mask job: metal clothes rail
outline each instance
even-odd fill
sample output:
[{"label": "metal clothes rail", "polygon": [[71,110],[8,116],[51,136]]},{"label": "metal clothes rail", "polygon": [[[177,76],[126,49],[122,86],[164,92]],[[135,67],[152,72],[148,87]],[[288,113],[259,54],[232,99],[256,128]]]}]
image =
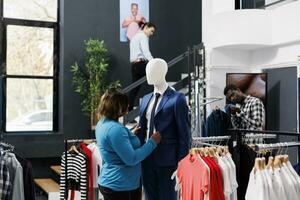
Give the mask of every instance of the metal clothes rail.
[{"label": "metal clothes rail", "polygon": [[[233,145],[232,143],[231,136],[227,135],[229,136],[220,136],[204,137],[192,137],[192,142],[191,147],[193,147],[202,144],[200,145],[213,146],[220,146],[215,144],[214,143],[216,142],[228,141],[226,142],[226,146],[228,144],[230,149],[232,149],[232,145]],[[212,143],[214,144],[212,144],[208,142],[214,142]]]},{"label": "metal clothes rail", "polygon": [[287,147],[295,147],[300,146],[300,142],[283,142],[285,143],[281,143],[267,144],[256,144],[255,147],[255,151],[257,151],[269,149],[281,149]]}]

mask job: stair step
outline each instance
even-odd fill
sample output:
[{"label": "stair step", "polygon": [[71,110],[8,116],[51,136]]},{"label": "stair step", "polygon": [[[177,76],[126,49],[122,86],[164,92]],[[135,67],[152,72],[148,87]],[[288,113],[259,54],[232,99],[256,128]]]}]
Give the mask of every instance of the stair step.
[{"label": "stair step", "polygon": [[36,179],[34,179],[34,181],[36,184],[37,185],[44,191],[48,194],[54,192],[59,192],[60,188],[59,184],[57,183],[53,180],[49,178],[44,178],[46,179],[40,178]]},{"label": "stair step", "polygon": [[54,165],[50,167],[53,171],[59,175],[61,174],[61,166],[59,165]]}]

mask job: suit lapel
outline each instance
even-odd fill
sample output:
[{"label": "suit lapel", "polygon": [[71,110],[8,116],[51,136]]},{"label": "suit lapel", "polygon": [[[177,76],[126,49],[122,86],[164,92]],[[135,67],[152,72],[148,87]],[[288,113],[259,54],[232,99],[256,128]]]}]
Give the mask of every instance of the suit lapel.
[{"label": "suit lapel", "polygon": [[165,104],[167,102],[172,91],[173,90],[169,87],[168,87],[161,100],[156,111],[155,115],[161,111]]},{"label": "suit lapel", "polygon": [[141,109],[142,116],[145,116],[146,111],[148,107],[148,105],[151,99],[152,99],[153,93],[150,95],[148,95],[146,96],[144,102],[145,100],[145,103]]}]

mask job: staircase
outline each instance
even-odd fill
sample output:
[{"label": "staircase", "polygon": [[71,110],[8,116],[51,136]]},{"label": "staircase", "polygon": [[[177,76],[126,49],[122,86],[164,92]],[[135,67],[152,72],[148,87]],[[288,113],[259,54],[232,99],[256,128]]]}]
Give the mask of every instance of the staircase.
[{"label": "staircase", "polygon": [[[186,68],[187,73],[181,75],[181,79],[176,82],[169,82],[168,84],[177,91],[185,94],[187,102],[190,108],[191,124],[191,131],[193,136],[197,136],[199,133],[200,127],[199,127],[201,116],[206,116],[206,106],[199,107],[199,101],[205,97],[206,97],[206,83],[205,52],[205,48],[203,44],[193,45],[193,49],[190,48],[185,52],[168,62],[168,66],[169,70],[175,65],[182,61],[187,62],[182,65],[182,67]],[[139,107],[136,107],[126,115],[119,121],[129,128],[129,129],[136,125],[129,122],[135,121],[139,122]],[[142,78],[123,89],[123,93],[127,94],[133,89],[142,84],[146,82],[146,77]]]},{"label": "staircase", "polygon": [[[59,198],[60,190],[60,186],[57,182],[50,178],[38,178],[34,179],[35,184],[37,185],[39,189],[43,191],[43,193],[44,193],[48,196],[48,200],[58,200]],[[57,166],[50,166],[51,170],[58,176],[58,181],[59,179],[61,170],[60,169],[60,165],[55,165]]]}]

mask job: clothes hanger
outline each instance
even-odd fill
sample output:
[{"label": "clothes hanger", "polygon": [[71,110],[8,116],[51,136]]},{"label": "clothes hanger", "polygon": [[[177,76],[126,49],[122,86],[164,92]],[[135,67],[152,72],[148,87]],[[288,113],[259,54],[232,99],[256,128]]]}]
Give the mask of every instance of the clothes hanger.
[{"label": "clothes hanger", "polygon": [[86,143],[84,144],[88,145],[96,142],[92,139],[86,139],[88,140],[84,140],[83,143]]},{"label": "clothes hanger", "polygon": [[253,170],[254,170],[254,174],[255,173],[259,170],[261,169],[261,160],[258,156],[256,159],[255,157],[255,162]]},{"label": "clothes hanger", "polygon": [[289,161],[289,157],[287,153],[288,151],[288,143],[287,142],[283,143],[286,145],[286,150],[284,155],[283,156],[283,162],[286,163]]},{"label": "clothes hanger", "polygon": [[69,149],[68,152],[70,153],[74,153],[79,154],[79,150],[78,152],[77,148],[75,144],[72,144]]},{"label": "clothes hanger", "polygon": [[276,156],[275,157],[274,164],[274,168],[281,168],[282,164],[280,159],[280,155],[279,155],[281,152],[282,146],[281,148],[281,143],[276,144],[278,145],[279,149]]},{"label": "clothes hanger", "polygon": [[265,157],[262,157],[261,160],[261,165],[262,169],[265,169],[266,167],[266,161]]},{"label": "clothes hanger", "polygon": [[271,168],[272,170],[274,167],[274,157],[272,155],[272,150],[273,144],[269,144],[270,148],[270,155],[268,159],[268,162],[266,168],[269,169]]},{"label": "clothes hanger", "polygon": [[270,156],[268,159],[268,163],[266,167],[267,169],[271,168],[272,170],[274,167],[274,160],[273,156]]},{"label": "clothes hanger", "polygon": [[3,147],[1,148],[3,152],[13,152],[14,150],[14,146],[10,144],[2,142],[0,142],[0,147]]}]

